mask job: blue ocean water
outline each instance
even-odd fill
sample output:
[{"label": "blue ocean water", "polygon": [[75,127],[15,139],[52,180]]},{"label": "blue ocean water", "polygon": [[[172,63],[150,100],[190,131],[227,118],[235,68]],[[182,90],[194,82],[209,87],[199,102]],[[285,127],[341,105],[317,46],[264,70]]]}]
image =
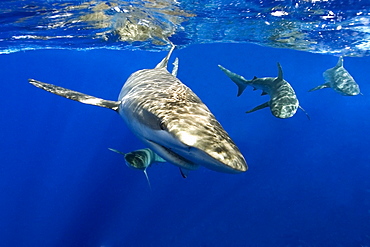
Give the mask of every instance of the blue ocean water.
[{"label": "blue ocean water", "polygon": [[[1,98],[0,119],[1,132],[0,145],[0,246],[203,246],[297,247],[346,246],[370,246],[370,167],[369,102],[370,88],[366,74],[370,61],[369,57],[344,57],[344,65],[360,86],[363,96],[344,97],[329,89],[312,92],[308,90],[324,82],[322,73],[336,64],[338,57],[288,49],[273,48],[244,43],[192,44],[174,52],[172,60],[179,58],[178,78],[195,92],[211,110],[238,146],[248,162],[249,171],[234,175],[219,173],[202,168],[189,174],[188,178],[183,179],[177,167],[167,163],[154,165],[148,169],[152,190],[148,185],[143,172],[126,167],[122,156],[108,150],[112,147],[126,153],[143,147],[142,143],[130,132],[117,114],[106,109],[82,104],[45,92],[30,85],[26,79],[33,78],[103,98],[115,100],[122,86],[131,73],[143,68],[152,68],[168,53],[129,49],[123,50],[99,49],[92,50],[56,49],[24,51],[0,55],[2,81],[0,91]],[[290,119],[276,119],[267,108],[247,115],[246,111],[266,101],[269,96],[260,96],[260,92],[247,88],[241,97],[236,97],[237,87],[216,66],[220,64],[248,78],[277,76],[277,61],[282,65],[284,77],[294,88],[302,106],[310,116],[311,120],[300,110]]]}]

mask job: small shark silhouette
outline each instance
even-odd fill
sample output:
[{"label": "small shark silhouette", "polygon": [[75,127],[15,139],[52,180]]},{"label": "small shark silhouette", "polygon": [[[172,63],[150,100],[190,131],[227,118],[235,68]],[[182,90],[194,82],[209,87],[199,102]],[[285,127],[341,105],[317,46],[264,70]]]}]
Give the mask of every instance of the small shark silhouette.
[{"label": "small shark silhouette", "polygon": [[335,90],[337,92],[342,95],[349,96],[354,96],[360,94],[361,94],[359,86],[355,81],[354,79],[349,73],[343,66],[343,56],[341,56],[338,61],[335,67],[331,68],[327,70],[323,73],[323,76],[325,80],[325,83],[309,90],[309,92],[325,88],[331,88]]},{"label": "small shark silhouette", "polygon": [[128,153],[124,153],[115,149],[109,148],[109,150],[123,155],[127,166],[136,169],[143,170],[150,188],[151,188],[151,186],[149,178],[147,172],[147,168],[151,166],[152,164],[157,163],[162,163],[166,162],[166,161],[155,153],[150,149],[148,148],[136,150]]},{"label": "small shark silhouette", "polygon": [[238,86],[238,92],[237,96],[240,96],[244,90],[248,86],[252,86],[254,90],[259,89],[263,90],[261,95],[270,94],[270,100],[246,112],[246,113],[250,113],[270,106],[270,110],[273,115],[278,118],[288,118],[293,116],[296,112],[298,108],[304,111],[308,118],[310,117],[307,114],[299,104],[299,102],[296,96],[295,92],[291,86],[287,81],[283,79],[283,72],[281,67],[279,63],[277,63],[278,69],[278,77],[273,78],[271,77],[259,78],[255,77],[251,80],[247,80],[242,76],[236,74],[227,69],[220,65],[217,66]]}]

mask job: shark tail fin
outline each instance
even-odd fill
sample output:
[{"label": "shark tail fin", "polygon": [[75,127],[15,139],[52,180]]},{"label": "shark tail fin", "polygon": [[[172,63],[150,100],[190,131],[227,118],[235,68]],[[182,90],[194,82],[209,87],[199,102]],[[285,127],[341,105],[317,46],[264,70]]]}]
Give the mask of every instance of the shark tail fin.
[{"label": "shark tail fin", "polygon": [[114,101],[106,100],[92,96],[68,89],[50,84],[41,82],[33,79],[29,79],[28,81],[33,85],[44,90],[63,97],[86,104],[94,105],[111,109],[115,111],[117,111],[119,107],[120,103],[120,101]]},{"label": "shark tail fin", "polygon": [[269,107],[269,102],[266,102],[248,111],[246,111],[246,113],[250,113],[264,108]]},{"label": "shark tail fin", "polygon": [[237,96],[240,96],[247,86],[248,81],[242,76],[236,74],[227,69],[220,65],[217,66],[235,83],[238,87],[238,92]]},{"label": "shark tail fin", "polygon": [[155,68],[167,68],[167,65],[172,53],[176,46],[175,45],[171,43],[172,46],[169,52],[165,58],[158,64],[157,65]]},{"label": "shark tail fin", "polygon": [[317,90],[330,87],[331,86],[327,83],[325,83],[309,90],[308,92],[316,91]]}]

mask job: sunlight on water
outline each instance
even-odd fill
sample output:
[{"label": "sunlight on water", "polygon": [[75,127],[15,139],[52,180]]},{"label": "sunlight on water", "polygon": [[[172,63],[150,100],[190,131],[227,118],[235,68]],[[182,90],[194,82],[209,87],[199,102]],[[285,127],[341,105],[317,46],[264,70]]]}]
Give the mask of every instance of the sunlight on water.
[{"label": "sunlight on water", "polygon": [[362,1],[355,1],[349,6],[337,1],[317,0],[271,1],[240,1],[236,0],[178,1],[171,0],[149,1],[138,0],[132,1],[103,1],[99,0],[89,1],[64,0],[36,1],[28,0],[24,1],[1,1],[0,6],[2,24],[0,28],[0,53],[6,53],[23,50],[52,48],[75,49],[89,49],[98,48],[119,49],[168,50],[169,40],[181,48],[192,44],[209,43],[243,43],[247,42],[267,46],[300,50],[312,52],[351,56],[365,56],[369,54],[370,4]]}]

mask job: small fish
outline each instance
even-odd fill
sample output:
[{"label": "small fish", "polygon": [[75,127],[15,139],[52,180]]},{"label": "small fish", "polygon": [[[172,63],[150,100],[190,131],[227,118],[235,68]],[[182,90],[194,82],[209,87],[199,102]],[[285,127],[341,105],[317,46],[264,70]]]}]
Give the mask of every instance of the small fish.
[{"label": "small fish", "polygon": [[325,88],[329,88],[329,87],[333,89],[340,94],[347,96],[354,96],[360,94],[361,94],[359,86],[355,81],[354,79],[349,73],[343,66],[343,56],[341,56],[338,61],[335,67],[331,68],[327,70],[323,73],[323,76],[325,80],[325,83],[314,88],[310,90],[309,91],[309,92]]},{"label": "small fish", "polygon": [[255,89],[253,90],[260,89],[262,90],[262,95],[270,94],[270,100],[246,112],[246,113],[250,113],[262,109],[266,107],[270,107],[271,112],[275,117],[280,118],[288,118],[293,116],[296,112],[298,108],[304,111],[308,118],[310,117],[307,114],[299,104],[299,102],[296,96],[295,92],[291,86],[287,81],[283,79],[283,72],[281,67],[279,63],[277,63],[278,69],[278,77],[273,78],[271,77],[259,78],[255,77],[251,80],[247,80],[242,76],[236,74],[219,65],[218,66],[238,87],[238,95],[239,97],[247,86],[251,86]]},{"label": "small fish", "polygon": [[110,148],[108,149],[112,151],[123,155],[127,166],[136,169],[143,170],[149,185],[150,188],[151,186],[147,172],[147,168],[151,166],[152,164],[157,163],[162,163],[167,162],[159,156],[150,149],[148,148],[136,150],[128,153],[124,153],[115,149]]}]

